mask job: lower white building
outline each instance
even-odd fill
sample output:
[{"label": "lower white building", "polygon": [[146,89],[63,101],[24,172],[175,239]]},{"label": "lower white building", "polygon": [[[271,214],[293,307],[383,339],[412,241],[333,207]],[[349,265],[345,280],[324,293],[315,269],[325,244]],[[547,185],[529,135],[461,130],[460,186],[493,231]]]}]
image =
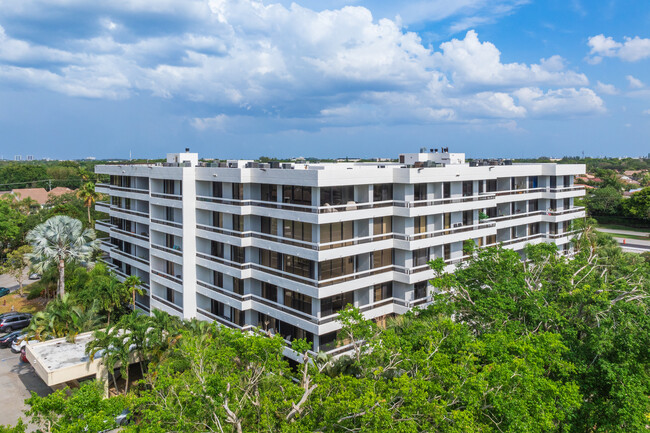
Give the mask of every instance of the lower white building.
[{"label": "lower white building", "polygon": [[450,154],[445,150],[400,155],[400,163],[257,163],[251,160],[201,164],[196,153],[169,154],[166,164],[98,165],[95,172],[110,175],[110,184],[97,184],[97,191],[110,196],[109,203],[97,203],[97,208],[110,214],[110,220],[97,223],[97,229],[109,233],[102,245],[108,263],[119,276],[138,275],[146,284],[147,293],[136,300],[142,310],[160,309],[187,319],[194,317],[244,329],[259,327],[282,334],[286,339],[305,338],[313,342],[315,350],[334,350],[337,329],[337,312],[349,303],[359,307],[367,317],[380,320],[430,302],[429,280],[434,276],[426,261],[440,256],[452,267],[463,260],[463,244],[470,240],[480,247],[500,244],[520,252],[527,243],[553,242],[561,249],[570,249],[571,221],[585,216],[584,208],[574,206],[574,199],[584,195],[584,187],[573,184],[574,176],[586,173],[584,164],[512,164],[508,161],[465,162],[464,154]]}]

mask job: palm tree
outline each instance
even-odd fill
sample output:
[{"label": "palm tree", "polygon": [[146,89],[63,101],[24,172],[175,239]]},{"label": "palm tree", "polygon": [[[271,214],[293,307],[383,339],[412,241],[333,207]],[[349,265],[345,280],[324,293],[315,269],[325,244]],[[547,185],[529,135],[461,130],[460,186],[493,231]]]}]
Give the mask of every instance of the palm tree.
[{"label": "palm tree", "polygon": [[36,227],[27,234],[26,239],[32,247],[32,253],[27,255],[30,260],[35,271],[41,273],[52,266],[58,266],[59,275],[58,288],[60,297],[64,295],[65,291],[64,275],[66,262],[82,262],[89,261],[92,257],[94,252],[99,249],[99,242],[93,229],[84,229],[80,221],[67,216],[59,215],[51,218]]},{"label": "palm tree", "polygon": [[132,301],[133,311],[135,311],[136,291],[140,295],[145,294],[141,286],[142,282],[140,278],[136,276],[131,275],[125,279],[123,283],[132,293]]},{"label": "palm tree", "polygon": [[97,200],[101,198],[101,194],[97,193],[95,190],[95,184],[91,182],[88,182],[77,190],[77,197],[83,200],[84,204],[87,208],[88,216],[88,220],[89,224],[92,224],[91,219],[90,209]]}]

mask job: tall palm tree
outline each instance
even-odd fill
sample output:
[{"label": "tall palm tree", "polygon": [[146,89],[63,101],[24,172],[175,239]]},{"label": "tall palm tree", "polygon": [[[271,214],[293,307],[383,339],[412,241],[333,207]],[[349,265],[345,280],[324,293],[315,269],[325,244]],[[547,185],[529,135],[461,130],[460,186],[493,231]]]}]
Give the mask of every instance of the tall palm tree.
[{"label": "tall palm tree", "polygon": [[140,278],[136,276],[131,275],[125,279],[123,283],[129,290],[132,294],[132,301],[133,311],[135,311],[136,292],[137,293],[143,296],[144,292],[141,286],[142,282]]},{"label": "tall palm tree", "polygon": [[83,200],[84,204],[87,208],[88,216],[88,220],[89,224],[92,224],[91,218],[90,209],[97,200],[101,198],[101,194],[95,191],[95,184],[92,182],[86,182],[77,192],[77,197]]},{"label": "tall palm tree", "polygon": [[41,273],[52,266],[57,266],[59,274],[58,288],[60,297],[64,295],[65,291],[64,275],[66,262],[82,262],[89,261],[92,257],[93,253],[99,249],[99,242],[93,229],[84,229],[80,221],[67,216],[59,215],[51,218],[36,227],[27,234],[26,239],[32,247],[32,253],[27,255],[30,260],[35,271]]}]

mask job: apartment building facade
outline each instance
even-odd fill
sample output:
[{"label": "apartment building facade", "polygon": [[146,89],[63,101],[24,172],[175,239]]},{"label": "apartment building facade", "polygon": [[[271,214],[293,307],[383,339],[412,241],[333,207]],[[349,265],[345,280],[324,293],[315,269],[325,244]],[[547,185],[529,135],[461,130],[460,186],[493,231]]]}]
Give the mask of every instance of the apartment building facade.
[{"label": "apartment building facade", "polygon": [[110,196],[109,203],[97,203],[97,208],[108,213],[111,219],[97,222],[97,229],[109,235],[102,242],[105,260],[119,276],[137,275],[145,282],[146,294],[137,298],[137,305],[144,310],[159,309],[184,318],[195,317],[242,329],[261,328],[287,338],[305,338],[313,342],[315,350],[335,351],[337,312],[349,303],[359,307],[367,317],[378,320],[430,302],[432,272],[426,261],[441,256],[451,269],[464,259],[463,244],[470,239],[479,247],[499,244],[520,252],[527,243],[555,242],[561,250],[570,249],[571,221],[585,216],[584,208],[574,206],[574,199],[584,195],[584,188],[573,184],[574,177],[585,173],[585,165],[540,164],[466,163],[464,155],[423,151],[400,155],[400,163],[369,163],[261,164],[251,161],[229,161],[225,163],[200,163],[196,153],[169,154],[165,164],[135,165],[98,165],[95,172],[110,175],[110,184],[97,184],[97,191]]}]

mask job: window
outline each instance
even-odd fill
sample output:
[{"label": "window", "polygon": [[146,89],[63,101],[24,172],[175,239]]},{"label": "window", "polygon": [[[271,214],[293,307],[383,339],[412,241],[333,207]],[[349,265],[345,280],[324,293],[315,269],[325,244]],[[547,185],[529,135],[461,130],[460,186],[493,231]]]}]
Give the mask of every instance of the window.
[{"label": "window", "polygon": [[535,235],[539,233],[540,233],[540,223],[538,222],[534,223],[529,224],[528,229],[528,235]]},{"label": "window", "polygon": [[474,195],[473,194],[473,181],[463,181],[462,184],[462,195],[465,197]]},{"label": "window", "polygon": [[417,216],[415,217],[414,218],[414,233],[418,234],[422,233],[426,233],[427,229],[427,227],[426,216]]},{"label": "window", "polygon": [[261,232],[266,234],[277,235],[277,221],[279,221],[275,218],[265,217],[261,217]]},{"label": "window", "polygon": [[427,281],[421,281],[423,282],[416,283],[414,286],[414,299],[421,299],[426,297],[427,295]]},{"label": "window", "polygon": [[210,312],[215,315],[222,317],[224,317],[224,304],[220,302],[213,299],[211,299]]},{"label": "window", "polygon": [[283,188],[283,202],[293,204],[306,205],[310,206],[312,204],[311,195],[311,187],[303,186],[298,186],[285,185]]},{"label": "window", "polygon": [[444,213],[443,216],[443,228],[445,229],[449,229],[451,226],[451,213]]},{"label": "window", "polygon": [[497,180],[495,179],[489,179],[491,180],[486,180],[486,192],[496,192],[497,190]]},{"label": "window", "polygon": [[390,298],[393,296],[392,286],[392,282],[386,282],[388,283],[378,284],[373,287],[374,298],[374,302],[376,302]]},{"label": "window", "polygon": [[240,232],[244,231],[244,217],[241,215],[237,215],[233,214],[232,217],[232,226],[234,231],[238,231]]},{"label": "window", "polygon": [[393,263],[393,249],[383,249],[385,250],[374,251],[371,253],[372,261],[372,265],[373,269],[375,268],[379,268],[392,265]]},{"label": "window", "polygon": [[285,322],[278,320],[279,331],[280,335],[287,340],[291,341],[295,339],[304,339],[308,341],[313,343],[313,334],[295,326],[289,324]]},{"label": "window", "polygon": [[563,186],[565,187],[569,187],[571,183],[571,176],[569,175],[565,175],[563,181]]},{"label": "window", "polygon": [[451,244],[445,244],[443,248],[443,256],[446,261],[451,259]]},{"label": "window", "polygon": [[295,275],[302,276],[308,278],[313,278],[313,261],[295,256],[286,254],[283,255],[284,267],[284,271]]},{"label": "window", "polygon": [[550,179],[550,188],[557,188],[557,177],[555,176],[551,176]]},{"label": "window", "polygon": [[277,202],[277,185],[263,184],[261,184],[261,195],[260,197],[262,201],[275,202]]},{"label": "window", "polygon": [[463,225],[465,226],[469,226],[473,225],[473,210],[469,210],[467,211],[463,211]]},{"label": "window", "polygon": [[264,249],[260,249],[260,264],[269,268],[281,270],[282,258],[281,253]]},{"label": "window", "polygon": [[565,198],[563,204],[563,209],[570,209],[571,205],[570,206],[571,199],[569,198]]},{"label": "window", "polygon": [[244,281],[241,279],[234,277],[233,278],[233,292],[240,295],[243,295],[244,291]]},{"label": "window", "polygon": [[232,198],[237,200],[241,200],[244,198],[243,185],[242,183],[232,183]]},{"label": "window", "polygon": [[163,181],[163,193],[168,194],[175,194],[175,180],[165,179]]},{"label": "window", "polygon": [[211,250],[210,254],[215,257],[224,258],[224,244],[220,242],[215,241],[211,241]]},{"label": "window", "polygon": [[450,198],[451,196],[451,183],[449,182],[443,182],[443,198]]},{"label": "window", "polygon": [[172,303],[174,303],[174,299],[175,295],[174,290],[170,288],[166,288],[166,300]]},{"label": "window", "polygon": [[284,289],[284,305],[307,314],[312,314],[311,304],[312,302],[312,297],[302,294],[286,289]]},{"label": "window", "polygon": [[212,225],[213,227],[222,228],[223,226],[223,214],[220,212],[212,212]]},{"label": "window", "polygon": [[218,287],[223,287],[223,273],[217,271],[213,271],[213,285],[214,285]]},{"label": "window", "polygon": [[528,205],[528,211],[531,212],[538,211],[539,209],[538,200],[529,200]]},{"label": "window", "polygon": [[212,196],[216,198],[222,198],[223,196],[223,183],[221,182],[212,182]]},{"label": "window", "polygon": [[484,210],[485,214],[490,218],[493,218],[497,216],[497,208],[495,207],[491,208],[488,208]]},{"label": "window", "polygon": [[245,248],[232,245],[231,246],[231,260],[238,263],[244,263],[245,259]]},{"label": "window", "polygon": [[479,180],[478,183],[478,193],[480,194],[485,192],[485,180]]},{"label": "window", "polygon": [[174,208],[170,207],[165,207],[165,216],[166,220],[171,222],[175,221],[174,216]]},{"label": "window", "polygon": [[226,317],[226,319],[235,324],[239,326],[244,326],[245,324],[245,313],[233,307],[230,307],[229,310],[230,310],[230,314]]},{"label": "window", "polygon": [[412,254],[413,254],[413,265],[414,267],[426,265],[429,259],[429,249],[427,248],[421,248],[423,249],[414,250]]},{"label": "window", "polygon": [[350,256],[341,258],[324,261],[319,263],[319,280],[326,280],[339,277],[346,275],[353,274],[355,270],[354,261],[354,256]]},{"label": "window", "polygon": [[335,242],[343,240],[350,239],[354,237],[354,221],[344,221],[346,222],[341,222],[329,224],[324,224],[320,226],[320,242],[323,243]]},{"label": "window", "polygon": [[335,331],[330,333],[321,335],[319,337],[319,350],[326,351],[334,349],[337,345],[337,341],[338,331]]},{"label": "window", "polygon": [[384,217],[375,217],[373,220],[373,235],[381,234],[392,233],[392,216],[386,216]]},{"label": "window", "polygon": [[309,223],[304,223],[297,221],[287,220],[283,220],[283,233],[284,237],[304,241],[311,242],[312,238],[312,225]]},{"label": "window", "polygon": [[427,186],[426,182],[421,184],[415,184],[414,187],[414,199],[415,201],[422,200],[426,200],[427,198]]},{"label": "window", "polygon": [[277,323],[278,321],[274,318],[268,315],[258,312],[258,322],[257,326],[263,330],[272,332],[277,332]]},{"label": "window", "polygon": [[530,176],[528,179],[528,187],[531,188],[537,188],[538,186],[538,176]]},{"label": "window", "polygon": [[354,305],[354,292],[349,292],[340,294],[325,298],[321,299],[321,317],[323,317],[338,313],[338,312],[344,308],[349,304]]},{"label": "window", "polygon": [[373,201],[375,202],[388,201],[393,200],[393,184],[375,184],[373,187]]},{"label": "window", "polygon": [[496,244],[496,235],[488,235],[490,236],[486,236],[486,245],[491,245]]},{"label": "window", "polygon": [[558,234],[558,223],[549,223],[549,233],[552,234]]},{"label": "window", "polygon": [[342,205],[346,204],[351,201],[354,201],[354,186],[341,186],[337,187],[324,187],[320,189],[320,206],[335,205]]},{"label": "window", "polygon": [[263,282],[262,281],[261,288],[261,294],[262,298],[269,300],[273,302],[277,302],[277,286],[274,285],[269,283]]}]

